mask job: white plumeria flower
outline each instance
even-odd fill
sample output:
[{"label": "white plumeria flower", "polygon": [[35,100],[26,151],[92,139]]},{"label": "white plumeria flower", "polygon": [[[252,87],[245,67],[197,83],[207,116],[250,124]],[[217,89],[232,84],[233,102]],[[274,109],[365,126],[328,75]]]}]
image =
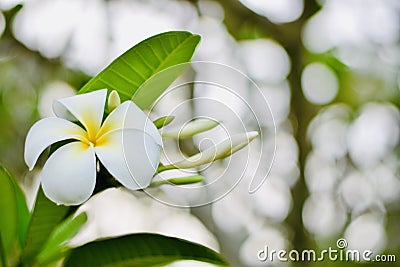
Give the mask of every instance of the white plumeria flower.
[{"label": "white plumeria flower", "polygon": [[[35,123],[28,133],[25,145],[25,161],[31,171],[41,153],[49,146],[59,141],[73,139],[73,141],[62,146],[53,153],[46,162],[41,173],[41,181],[43,190],[46,196],[55,203],[67,205],[77,205],[86,201],[93,193],[96,181],[96,156],[109,172],[125,187],[132,190],[144,188],[149,185],[160,161],[160,150],[162,146],[162,139],[156,127],[143,111],[131,101],[126,101],[113,110],[102,123],[107,91],[106,89],[61,99],[54,102],[53,109],[57,117],[45,118]],[[78,120],[83,127],[79,126],[69,120]]]}]

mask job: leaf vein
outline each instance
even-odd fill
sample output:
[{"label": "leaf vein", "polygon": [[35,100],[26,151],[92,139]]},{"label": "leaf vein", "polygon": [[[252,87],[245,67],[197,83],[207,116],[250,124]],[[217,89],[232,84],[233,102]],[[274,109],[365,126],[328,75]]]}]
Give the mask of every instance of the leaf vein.
[{"label": "leaf vein", "polygon": [[144,80],[146,80],[146,77],[143,76],[143,74],[136,70],[125,58],[121,58],[121,61],[126,65],[135,73],[141,78]]},{"label": "leaf vein", "polygon": [[149,49],[159,62],[163,61],[162,60],[162,58],[160,58],[158,54],[157,54],[155,50],[150,44],[146,43],[146,46],[150,48]]},{"label": "leaf vein", "polygon": [[110,72],[111,71],[117,75],[117,76],[131,84],[136,87],[140,86],[139,85],[139,84],[135,82],[131,79],[127,77],[119,72],[112,68],[110,68]]},{"label": "leaf vein", "polygon": [[142,62],[143,62],[145,66],[153,72],[154,70],[153,66],[149,65],[149,64],[145,58],[144,58],[142,54],[137,52],[136,50],[135,52],[137,56],[138,54],[138,56]]}]

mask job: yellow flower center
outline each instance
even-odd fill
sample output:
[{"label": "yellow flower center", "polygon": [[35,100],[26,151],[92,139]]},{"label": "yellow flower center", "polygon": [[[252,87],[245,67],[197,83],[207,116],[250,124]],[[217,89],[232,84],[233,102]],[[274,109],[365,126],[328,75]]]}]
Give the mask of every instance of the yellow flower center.
[{"label": "yellow flower center", "polygon": [[105,134],[112,130],[112,126],[115,126],[108,123],[101,125],[100,129],[95,129],[97,128],[93,126],[95,125],[87,125],[85,128],[85,134],[78,139],[87,145],[94,147],[102,145],[104,145],[107,139],[103,138]]},{"label": "yellow flower center", "polygon": [[81,134],[78,139],[86,145],[95,147],[97,142],[97,134],[98,130],[94,129],[97,128],[92,126],[94,125],[84,125],[84,133],[81,133]]}]

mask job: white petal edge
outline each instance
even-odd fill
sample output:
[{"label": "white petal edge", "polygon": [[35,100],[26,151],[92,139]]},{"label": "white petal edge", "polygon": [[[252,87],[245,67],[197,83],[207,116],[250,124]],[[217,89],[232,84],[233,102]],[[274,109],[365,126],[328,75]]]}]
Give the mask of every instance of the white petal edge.
[{"label": "white petal edge", "polygon": [[69,205],[78,205],[88,200],[94,190],[96,181],[96,160],[93,147],[78,141],[64,145],[55,151],[46,162],[41,173],[41,181],[44,194],[52,201],[58,204]]},{"label": "white petal edge", "polygon": [[147,187],[150,183],[160,161],[160,150],[161,148],[151,136],[145,132],[134,129],[125,129],[110,132],[103,136],[99,141],[100,145],[96,145],[95,150],[98,157],[101,162],[110,173],[112,175],[125,187],[132,190],[141,189]]},{"label": "white petal edge", "polygon": [[109,114],[109,115],[104,122],[100,131],[98,134],[103,135],[111,131],[122,129],[134,129],[146,132],[148,134],[155,140],[158,145],[162,147],[163,145],[161,136],[153,122],[150,119],[138,106],[131,101],[125,101]]},{"label": "white petal edge", "polygon": [[53,110],[57,117],[61,117],[69,113],[66,110],[70,112],[77,120],[79,120],[89,133],[89,136],[94,136],[100,128],[103,116],[106,98],[107,96],[107,89],[105,89],[83,94],[77,95],[61,99],[54,101],[53,106]]},{"label": "white petal edge", "polygon": [[82,128],[75,124],[69,121],[60,118],[52,117],[43,119],[35,123],[30,129],[28,133],[26,138],[25,145],[24,158],[26,163],[31,171],[35,165],[37,160],[42,152],[49,146],[59,141],[70,139],[76,139],[81,140],[84,138],[85,132]]}]

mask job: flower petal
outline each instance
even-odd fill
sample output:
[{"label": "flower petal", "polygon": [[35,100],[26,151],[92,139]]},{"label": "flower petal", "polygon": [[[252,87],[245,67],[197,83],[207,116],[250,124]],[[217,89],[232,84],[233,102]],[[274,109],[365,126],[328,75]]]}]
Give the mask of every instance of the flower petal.
[{"label": "flower petal", "polygon": [[71,139],[75,139],[82,140],[86,134],[82,128],[75,124],[69,121],[59,118],[53,117],[43,119],[37,122],[32,126],[27,135],[25,143],[24,159],[30,170],[32,170],[38,158],[43,151],[45,149],[52,144],[62,140]]},{"label": "flower petal", "polygon": [[108,171],[123,185],[129,189],[135,190],[147,187],[150,183],[160,161],[160,150],[161,148],[150,135],[135,129],[123,129],[109,132],[98,140],[95,149],[98,158]]},{"label": "flower petal", "polygon": [[160,134],[154,124],[142,110],[131,101],[125,101],[109,114],[109,115],[104,122],[98,134],[98,138],[99,137],[111,131],[124,128],[125,129],[134,129],[139,130],[145,132],[151,136],[155,140],[158,145],[162,146],[162,139]]},{"label": "flower petal", "polygon": [[90,139],[94,138],[97,132],[100,128],[103,116],[106,98],[107,94],[107,90],[103,89],[88,93],[65,98],[57,100],[53,103],[53,111],[58,117],[62,117],[68,114],[65,109],[71,113],[76,119],[80,121],[87,131]]},{"label": "flower petal", "polygon": [[41,174],[42,187],[45,194],[49,199],[58,204],[71,205],[78,205],[86,201],[94,191],[96,179],[96,160],[93,147],[83,143],[84,142],[72,142],[61,147],[52,154],[45,164]]}]

